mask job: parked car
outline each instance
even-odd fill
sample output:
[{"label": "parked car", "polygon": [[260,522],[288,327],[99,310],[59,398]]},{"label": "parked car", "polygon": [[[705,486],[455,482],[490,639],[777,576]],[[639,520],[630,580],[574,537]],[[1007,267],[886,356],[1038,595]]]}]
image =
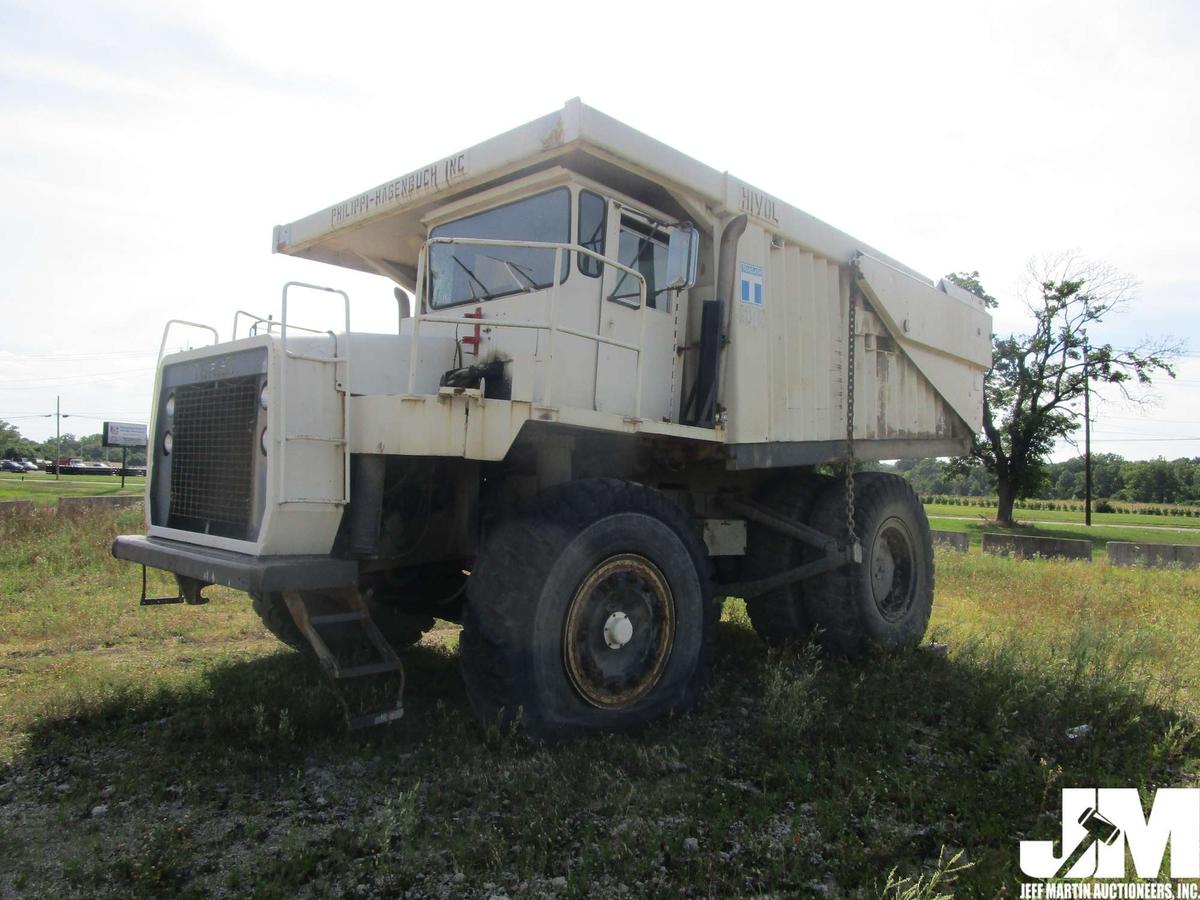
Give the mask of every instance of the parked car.
[{"label": "parked car", "polygon": [[5,459],[0,461],[0,471],[24,474],[26,473],[26,469],[19,461]]},{"label": "parked car", "polygon": [[41,469],[36,461],[28,459],[23,459],[19,461],[24,467],[27,472],[36,472]]},{"label": "parked car", "polygon": [[61,458],[55,462],[51,462],[46,466],[46,471],[55,474],[59,473],[72,475],[77,474],[91,474],[91,472],[86,466],[84,461],[79,458]]}]

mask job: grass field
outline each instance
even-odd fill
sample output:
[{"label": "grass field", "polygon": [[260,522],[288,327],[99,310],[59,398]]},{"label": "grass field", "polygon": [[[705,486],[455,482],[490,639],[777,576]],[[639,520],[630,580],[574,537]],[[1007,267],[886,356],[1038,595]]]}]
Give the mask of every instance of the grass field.
[{"label": "grass field", "polygon": [[[1193,529],[1200,532],[1200,518],[1183,516],[1164,516],[1139,513],[1093,513],[1093,525],[1132,527],[1141,526],[1176,529]],[[1084,513],[1065,510],[1030,510],[1016,509],[1013,513],[1018,521],[1024,523],[1084,524]],[[996,514],[996,506],[962,506],[938,504],[925,504],[927,516],[952,517],[972,517],[992,520]]]},{"label": "grass field", "polygon": [[[410,652],[407,713],[391,728],[347,735],[317,667],[267,636],[241,594],[213,588],[208,606],[137,607],[138,570],[108,556],[111,536],[141,527],[138,510],[66,520],[39,513],[0,525],[0,894],[90,896],[726,896],[1015,897],[1017,841],[1060,834],[1058,790],[1065,786],[1200,786],[1200,573],[939,553],[935,613],[930,635],[949,649],[854,664],[824,658],[809,647],[769,654],[754,635],[737,600],[725,606],[717,680],[700,712],[635,733],[540,747],[473,722],[457,671],[456,628],[443,626]],[[1091,735],[1071,741],[1066,730],[1085,723]]]},{"label": "grass field", "polygon": [[1120,525],[1107,525],[1103,527],[1078,525],[1049,522],[1023,523],[1014,528],[1002,527],[984,519],[971,519],[959,517],[942,517],[927,512],[932,529],[968,533],[973,547],[979,547],[984,532],[1019,534],[1033,536],[1089,540],[1093,541],[1093,558],[1098,559],[1106,553],[1105,544],[1110,541],[1119,541],[1188,545],[1200,544],[1200,530],[1194,529],[1169,530],[1161,528],[1131,527]]},{"label": "grass field", "polygon": [[48,473],[31,473],[25,476],[12,473],[0,473],[0,502],[18,500],[32,500],[39,505],[52,505],[61,497],[141,495],[144,491],[144,478],[128,476],[125,480],[126,487],[122,491],[120,478],[114,476],[64,475],[58,480]]}]

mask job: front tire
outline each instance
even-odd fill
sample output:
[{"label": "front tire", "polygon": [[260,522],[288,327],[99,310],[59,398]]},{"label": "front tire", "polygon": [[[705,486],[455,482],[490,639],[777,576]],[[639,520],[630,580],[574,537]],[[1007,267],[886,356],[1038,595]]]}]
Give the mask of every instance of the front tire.
[{"label": "front tire", "polygon": [[[905,479],[885,473],[860,473],[854,476],[856,504],[854,527],[863,551],[863,563],[847,565],[822,578],[810,580],[807,592],[809,618],[818,629],[819,640],[826,648],[848,656],[860,656],[873,649],[896,653],[915,647],[925,635],[932,609],[934,574],[932,539],[923,506]],[[830,535],[846,535],[845,490],[840,482],[827,487],[814,508],[812,526]]]},{"label": "front tire", "polygon": [[694,707],[711,679],[720,606],[711,586],[707,554],[689,518],[661,494],[644,486],[608,479],[593,479],[567,483],[544,492],[526,512],[501,525],[480,554],[468,583],[461,646],[464,679],[473,708],[485,726],[518,721],[528,734],[539,737],[555,737],[628,727]]}]

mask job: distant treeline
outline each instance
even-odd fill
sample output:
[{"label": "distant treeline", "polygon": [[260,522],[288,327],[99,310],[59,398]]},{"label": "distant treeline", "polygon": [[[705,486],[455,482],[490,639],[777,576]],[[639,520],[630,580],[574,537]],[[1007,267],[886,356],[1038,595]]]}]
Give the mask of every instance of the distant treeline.
[{"label": "distant treeline", "polygon": [[[1092,456],[1093,498],[1152,504],[1200,504],[1200,457],[1166,460],[1161,457],[1152,460],[1132,461],[1115,454],[1104,453]],[[916,460],[901,460],[892,468],[907,478],[919,494],[964,497],[995,496],[995,483],[984,468],[976,467],[959,476],[950,471],[945,461],[934,458]],[[1063,462],[1045,464],[1043,485],[1029,500],[1075,500],[1084,498],[1084,461],[1081,456]]]},{"label": "distant treeline", "polygon": [[[56,442],[53,438],[39,442],[24,437],[16,426],[0,419],[0,458],[17,459],[22,458],[56,460]],[[78,458],[90,461],[106,461],[121,462],[121,448],[106,448],[102,446],[102,435],[97,433],[80,437],[70,434],[63,434],[61,438],[61,456],[67,458]],[[145,451],[141,449],[129,449],[128,459],[129,465],[146,465]]]}]

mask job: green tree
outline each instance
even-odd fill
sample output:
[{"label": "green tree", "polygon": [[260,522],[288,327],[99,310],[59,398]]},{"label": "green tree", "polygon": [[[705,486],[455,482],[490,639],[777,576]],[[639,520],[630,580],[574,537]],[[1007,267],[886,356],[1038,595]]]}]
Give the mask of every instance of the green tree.
[{"label": "green tree", "polygon": [[918,493],[927,495],[932,494],[945,494],[950,492],[951,488],[945,472],[944,466],[937,458],[926,458],[907,462],[912,463],[903,474],[910,482]]},{"label": "green tree", "polygon": [[0,458],[9,459],[32,458],[36,452],[36,445],[31,441],[25,438],[17,427],[0,419]]},{"label": "green tree", "polygon": [[1164,503],[1175,502],[1180,494],[1180,484],[1177,471],[1173,464],[1166,461],[1161,456],[1154,460],[1136,462],[1130,468],[1130,475],[1127,480],[1127,494],[1133,501],[1148,503]]},{"label": "green tree", "polygon": [[1093,455],[1092,461],[1093,489],[1096,497],[1110,498],[1118,496],[1124,484],[1121,475],[1121,470],[1124,459],[1117,454],[1104,453]]},{"label": "green tree", "polygon": [[1064,468],[1058,475],[1052,496],[1061,499],[1077,499],[1083,496],[1084,489],[1084,478],[1082,473],[1068,470]]},{"label": "green tree", "polygon": [[[1110,344],[1092,345],[1088,342],[1089,327],[1104,320],[1109,314],[1128,303],[1133,294],[1134,282],[1110,267],[1091,263],[1069,254],[1031,263],[1026,305],[1035,325],[1031,334],[993,336],[993,364],[984,384],[983,434],[975,437],[970,455],[953,463],[955,471],[982,464],[994,476],[998,498],[997,521],[1012,525],[1015,500],[1035,495],[1046,479],[1047,458],[1057,439],[1070,435],[1080,426],[1080,415],[1075,405],[1087,389],[1088,379],[1127,390],[1131,382],[1147,386],[1159,372],[1175,377],[1170,362],[1179,347],[1161,343],[1149,344],[1130,350],[1116,350]],[[950,274],[946,278],[980,297],[990,307],[998,304],[983,288],[977,272]]]}]

